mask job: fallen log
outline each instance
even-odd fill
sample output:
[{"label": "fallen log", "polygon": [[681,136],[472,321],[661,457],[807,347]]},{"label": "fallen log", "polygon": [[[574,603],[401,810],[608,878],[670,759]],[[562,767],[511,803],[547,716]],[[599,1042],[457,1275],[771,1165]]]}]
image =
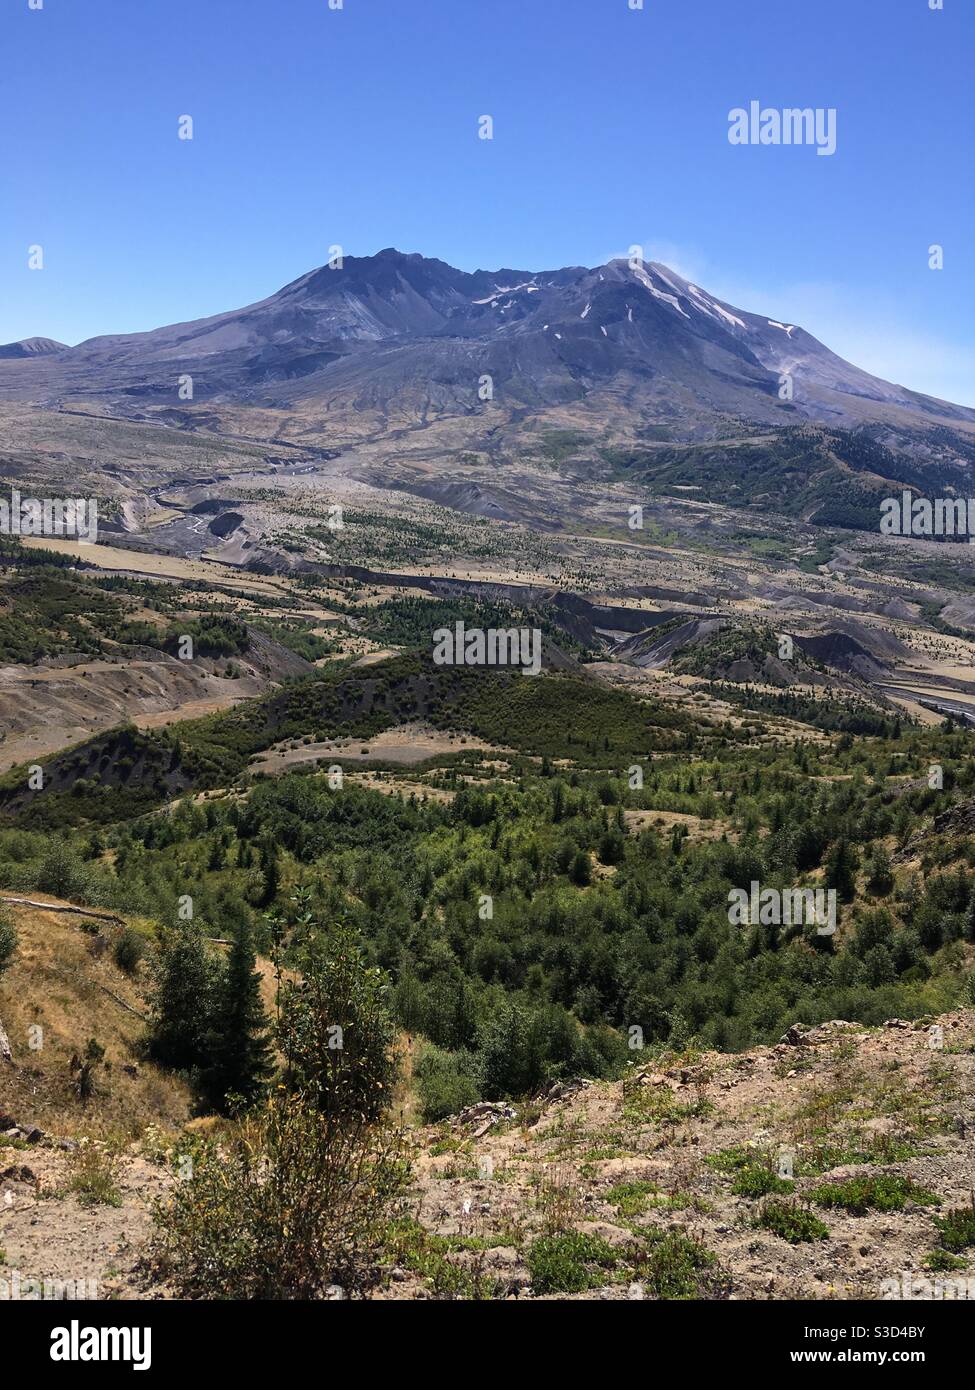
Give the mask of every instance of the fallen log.
[{"label": "fallen log", "polygon": [[148,1016],[122,999],[104,984],[100,984],[100,988],[121,1007],[127,1011],[133,1014],[144,1022],[148,1022]]},{"label": "fallen log", "polygon": [[93,909],[71,905],[52,904],[26,898],[0,895],[0,903],[17,906],[24,906],[49,912],[75,914],[101,921],[105,921],[125,927],[124,919],[114,914],[101,912]]}]

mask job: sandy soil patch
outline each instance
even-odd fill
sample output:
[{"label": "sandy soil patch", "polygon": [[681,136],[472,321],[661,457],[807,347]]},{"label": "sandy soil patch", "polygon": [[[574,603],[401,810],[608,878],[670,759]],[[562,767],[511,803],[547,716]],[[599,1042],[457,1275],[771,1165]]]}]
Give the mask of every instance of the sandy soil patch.
[{"label": "sandy soil patch", "polygon": [[179,557],[124,549],[105,545],[88,545],[56,538],[29,538],[22,541],[25,546],[56,551],[101,569],[120,570],[153,578],[169,578],[217,583],[259,594],[287,592],[287,585],[275,579],[260,576],[244,575],[234,569],[212,562],[183,559]]},{"label": "sandy soil patch", "polygon": [[686,827],[690,841],[716,840],[726,833],[730,839],[734,839],[736,834],[725,820],[704,820],[692,814],[652,809],[624,809],[623,815],[628,830],[636,834],[647,828],[652,828],[663,834],[670,833],[676,824]]},{"label": "sandy soil patch", "polygon": [[370,739],[348,738],[302,744],[295,748],[280,745],[261,754],[252,762],[250,770],[271,773],[280,772],[294,766],[329,758],[358,762],[383,761],[413,765],[444,754],[471,751],[507,752],[470,735],[449,734],[422,724],[407,724],[386,731]]}]

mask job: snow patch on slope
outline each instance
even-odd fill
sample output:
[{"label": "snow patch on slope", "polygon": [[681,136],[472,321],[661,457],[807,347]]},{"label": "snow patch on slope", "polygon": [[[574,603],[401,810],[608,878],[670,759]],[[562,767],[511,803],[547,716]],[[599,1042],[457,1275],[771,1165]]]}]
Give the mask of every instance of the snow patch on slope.
[{"label": "snow patch on slope", "polygon": [[699,308],[713,317],[718,316],[731,325],[746,329],[747,325],[740,318],[726,310],[719,304],[705,295],[699,288],[693,285],[688,285],[689,292],[694,298]]},{"label": "snow patch on slope", "polygon": [[686,318],[690,317],[683,308],[676,297],[656,288],[650,276],[642,266],[635,266],[632,273],[644,287],[656,298],[668,303]]},{"label": "snow patch on slope", "polygon": [[539,288],[530,281],[515,286],[503,287],[498,287],[494,293],[487,297],[473,301],[473,303],[479,305],[492,304],[505,295],[516,293],[522,290],[529,292],[537,292]]}]

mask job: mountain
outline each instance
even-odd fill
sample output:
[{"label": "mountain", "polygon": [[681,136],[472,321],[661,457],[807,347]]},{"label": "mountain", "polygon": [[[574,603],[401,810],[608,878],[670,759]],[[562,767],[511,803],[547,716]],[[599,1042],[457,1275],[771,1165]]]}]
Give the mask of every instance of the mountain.
[{"label": "mountain", "polygon": [[67,345],[51,339],[40,337],[33,337],[16,342],[0,345],[0,359],[18,359],[45,356],[64,351]]},{"label": "mountain", "polygon": [[[853,433],[859,443],[840,464],[900,478],[898,468],[877,467],[879,449],[943,478],[959,477],[975,466],[975,412],[881,380],[839,357],[801,327],[730,305],[661,264],[615,260],[596,268],[462,272],[439,260],[388,250],[311,271],[265,299],[239,310],[137,334],[96,337],[71,348],[15,346],[6,356],[29,359],[0,364],[0,401],[33,403],[46,409],[91,408],[100,413],[243,437],[342,448],[358,443],[429,439],[430,458],[513,449],[524,430],[561,430],[560,456],[571,457],[574,438],[585,446],[590,474],[604,468],[606,454],[594,459],[593,439],[625,459],[628,450],[747,441],[757,434],[812,425]],[[192,400],[177,384],[192,378]]]}]

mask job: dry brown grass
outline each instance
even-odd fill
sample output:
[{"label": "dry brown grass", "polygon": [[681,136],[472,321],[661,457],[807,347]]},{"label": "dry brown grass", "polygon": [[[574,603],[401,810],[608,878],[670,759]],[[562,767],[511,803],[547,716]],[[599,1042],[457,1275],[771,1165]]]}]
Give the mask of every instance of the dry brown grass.
[{"label": "dry brown grass", "polygon": [[[101,922],[99,936],[89,935],[78,924],[85,919],[12,906],[20,942],[12,962],[0,982],[0,1015],[9,1036],[15,1066],[3,1068],[3,1107],[21,1123],[36,1125],[59,1136],[86,1135],[137,1137],[150,1122],[171,1129],[180,1126],[190,1115],[190,1095],[180,1081],[139,1058],[139,1043],[146,1025],[133,1009],[146,1013],[138,983],[115,966],[111,948],[118,929]],[[105,1049],[105,1061],[96,1071],[96,1094],[85,1104],[78,1099],[71,1069],[72,1055],[81,1054],[92,1037]],[[31,1038],[42,1045],[31,1048]]]}]

